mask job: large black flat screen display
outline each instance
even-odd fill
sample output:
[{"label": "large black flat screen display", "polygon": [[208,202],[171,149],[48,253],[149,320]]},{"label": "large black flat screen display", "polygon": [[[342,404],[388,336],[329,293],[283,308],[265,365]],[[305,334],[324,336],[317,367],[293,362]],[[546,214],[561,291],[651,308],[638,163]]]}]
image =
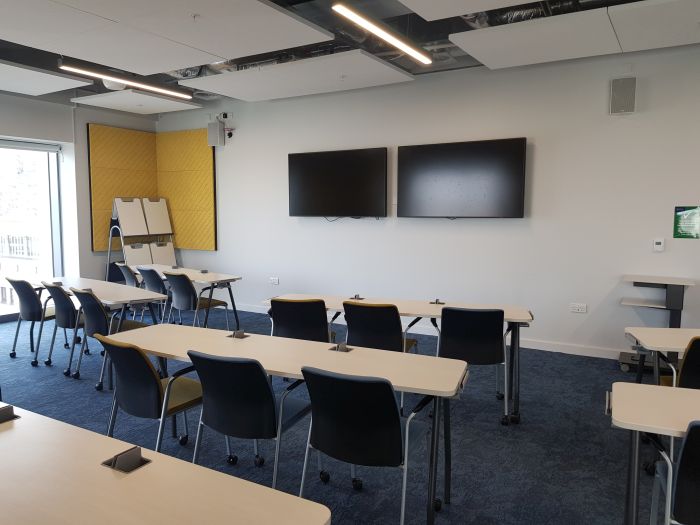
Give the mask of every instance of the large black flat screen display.
[{"label": "large black flat screen display", "polygon": [[387,213],[387,148],[374,148],[352,150],[288,154],[289,182],[289,216],[347,217],[385,217]]},{"label": "large black flat screen display", "polygon": [[398,147],[398,217],[497,218],[522,218],[524,214],[524,199],[526,144],[526,138],[507,139]]}]

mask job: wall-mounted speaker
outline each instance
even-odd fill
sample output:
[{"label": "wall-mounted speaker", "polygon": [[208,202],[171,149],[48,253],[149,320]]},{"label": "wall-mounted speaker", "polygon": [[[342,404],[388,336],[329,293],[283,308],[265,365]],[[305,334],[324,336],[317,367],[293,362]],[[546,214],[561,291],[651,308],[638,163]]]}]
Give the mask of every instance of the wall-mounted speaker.
[{"label": "wall-mounted speaker", "polygon": [[208,144],[211,146],[225,146],[225,127],[223,122],[217,120],[208,124]]},{"label": "wall-mounted speaker", "polygon": [[611,115],[619,115],[632,113],[635,111],[636,91],[636,77],[626,77],[622,78],[612,79],[610,87],[610,106],[609,110]]}]

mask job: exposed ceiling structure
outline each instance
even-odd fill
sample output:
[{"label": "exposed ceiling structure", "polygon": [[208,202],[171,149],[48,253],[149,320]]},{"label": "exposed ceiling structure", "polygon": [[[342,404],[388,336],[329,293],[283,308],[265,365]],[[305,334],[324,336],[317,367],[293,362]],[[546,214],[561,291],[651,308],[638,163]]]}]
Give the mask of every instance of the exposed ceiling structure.
[{"label": "exposed ceiling structure", "polygon": [[[3,0],[0,4],[0,60],[12,63],[0,66],[0,89],[34,96],[78,87],[81,95],[111,94],[124,87],[72,78],[73,84],[61,84],[69,78],[57,75],[58,60],[125,79],[191,93],[196,103],[223,96],[247,100],[266,100],[409,81],[418,75],[485,65],[492,69],[665,47],[700,43],[700,2],[696,0],[553,0],[525,3],[515,0],[150,0]],[[332,6],[339,1],[431,57],[433,63],[425,65],[333,11]],[[75,102],[139,113],[166,106],[161,97],[143,97],[143,91],[131,91],[120,96],[80,98],[70,95]],[[30,74],[44,74],[40,88]],[[182,102],[167,111],[194,107]]]}]

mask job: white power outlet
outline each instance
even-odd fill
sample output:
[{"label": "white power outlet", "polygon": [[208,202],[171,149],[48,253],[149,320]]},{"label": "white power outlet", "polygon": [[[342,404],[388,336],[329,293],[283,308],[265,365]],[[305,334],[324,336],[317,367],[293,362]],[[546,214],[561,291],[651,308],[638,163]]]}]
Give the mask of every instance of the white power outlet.
[{"label": "white power outlet", "polygon": [[270,277],[269,279],[269,283],[272,285],[279,285],[279,278],[277,277]]},{"label": "white power outlet", "polygon": [[587,304],[585,303],[570,303],[569,306],[569,311],[573,313],[587,313]]}]

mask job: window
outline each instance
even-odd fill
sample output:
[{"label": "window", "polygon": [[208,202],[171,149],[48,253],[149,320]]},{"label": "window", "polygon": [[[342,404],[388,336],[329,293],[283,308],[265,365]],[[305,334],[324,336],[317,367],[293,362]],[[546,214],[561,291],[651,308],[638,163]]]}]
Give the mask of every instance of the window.
[{"label": "window", "polygon": [[58,171],[58,146],[0,140],[0,318],[17,313],[18,304],[14,291],[5,277],[17,277],[36,282],[62,273]]}]

